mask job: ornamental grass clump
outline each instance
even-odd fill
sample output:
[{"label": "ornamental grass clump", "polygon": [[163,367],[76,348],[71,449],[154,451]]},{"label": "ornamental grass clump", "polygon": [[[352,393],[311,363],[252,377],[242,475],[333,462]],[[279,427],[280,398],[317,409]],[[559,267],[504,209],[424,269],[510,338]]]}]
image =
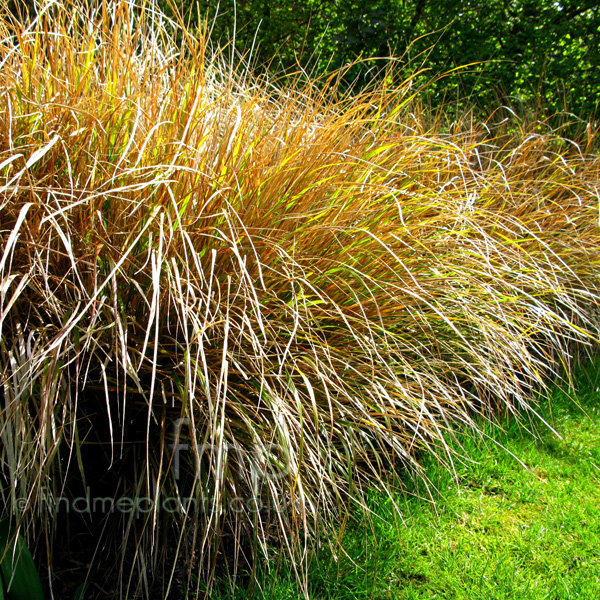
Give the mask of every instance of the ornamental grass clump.
[{"label": "ornamental grass clump", "polygon": [[[278,548],[293,557],[301,580],[315,535],[334,527],[368,487],[387,488],[390,474],[402,468],[419,475],[419,454],[432,451],[451,469],[455,457],[446,442],[454,424],[474,426],[475,415],[509,412],[519,419],[535,416],[534,392],[597,340],[600,248],[598,183],[600,162],[554,132],[521,131],[508,137],[502,126],[455,124],[449,132],[422,116],[408,84],[401,89],[375,88],[351,98],[338,93],[332,80],[282,87],[252,76],[209,48],[203,36],[166,20],[150,2],[91,2],[40,2],[35,20],[15,20],[4,5],[0,27],[0,332],[2,511],[26,530],[45,533],[34,552],[48,560],[48,584],[62,590],[68,565],[90,564],[89,581],[118,597],[166,597],[181,588],[197,594],[223,564],[232,574]],[[59,542],[68,524],[70,546],[62,563],[57,559]]]}]

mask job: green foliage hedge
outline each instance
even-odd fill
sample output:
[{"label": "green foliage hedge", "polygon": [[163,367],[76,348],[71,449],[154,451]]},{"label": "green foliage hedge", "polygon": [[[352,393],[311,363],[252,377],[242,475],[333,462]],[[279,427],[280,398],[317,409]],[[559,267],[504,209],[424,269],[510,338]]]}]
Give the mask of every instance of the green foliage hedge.
[{"label": "green foliage hedge", "polygon": [[200,0],[160,0],[161,5],[172,14],[178,11],[191,23],[207,22],[212,31],[212,39],[230,45],[234,32],[236,49],[245,54],[251,49],[257,64],[292,70],[300,65],[316,75],[342,67],[360,57],[364,59],[379,57],[370,70],[364,63],[354,67],[345,76],[346,84],[360,87],[385,72],[389,56],[399,57],[404,65],[408,61],[414,70],[426,69],[425,80],[451,73],[428,88],[434,105],[468,98],[482,107],[497,102],[512,104],[516,101],[533,101],[551,113],[568,109],[584,117],[594,115],[600,96],[600,8],[596,1],[554,0],[369,0],[307,1],[285,0],[275,3],[265,0]]}]

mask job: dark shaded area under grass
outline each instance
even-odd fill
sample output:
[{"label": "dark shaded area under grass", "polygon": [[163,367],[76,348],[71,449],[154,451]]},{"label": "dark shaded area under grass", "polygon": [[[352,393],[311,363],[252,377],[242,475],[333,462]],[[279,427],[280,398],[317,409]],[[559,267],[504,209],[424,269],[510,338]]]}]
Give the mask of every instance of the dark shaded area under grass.
[{"label": "dark shaded area under grass", "polygon": [[[407,493],[395,497],[404,522],[395,515],[392,501],[379,494],[370,497],[371,528],[349,525],[336,559],[328,548],[318,552],[310,567],[308,593],[311,599],[426,599],[440,598],[517,599],[597,599],[600,592],[600,372],[597,365],[578,372],[574,393],[561,386],[553,389],[549,400],[542,401],[539,413],[560,436],[536,422],[535,430],[512,419],[501,420],[500,427],[482,423],[482,437],[475,439],[472,433],[458,433],[455,446],[468,461],[455,461],[454,475],[428,457],[424,462],[430,483],[429,492],[422,481],[407,484]],[[252,594],[254,598],[287,599],[298,598],[302,593],[289,566],[281,566],[277,575],[262,575]],[[235,594],[224,593],[222,597],[248,598],[249,590],[238,588]]]}]

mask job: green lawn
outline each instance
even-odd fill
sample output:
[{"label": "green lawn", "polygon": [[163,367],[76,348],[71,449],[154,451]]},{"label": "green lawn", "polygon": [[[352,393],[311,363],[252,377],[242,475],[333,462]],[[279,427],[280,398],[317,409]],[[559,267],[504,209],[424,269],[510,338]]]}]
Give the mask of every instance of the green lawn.
[{"label": "green lawn", "polygon": [[[484,599],[596,599],[600,597],[600,396],[600,375],[588,371],[579,374],[576,384],[577,407],[572,396],[558,388],[553,391],[551,401],[542,403],[539,414],[561,435],[561,439],[537,422],[535,437],[531,427],[519,426],[514,419],[504,421],[502,429],[484,425],[485,440],[459,433],[456,444],[470,460],[455,463],[455,476],[431,461],[425,463],[429,479],[438,492],[432,492],[436,503],[426,500],[427,492],[423,484],[407,484],[409,492],[396,497],[404,521],[394,517],[391,500],[373,494],[370,507],[373,512],[372,531],[358,525],[348,527],[343,541],[344,551],[336,560],[328,549],[318,552],[309,569],[309,596],[314,599],[370,598],[381,599],[479,598]],[[302,593],[288,567],[282,566],[277,575],[261,575],[252,597],[277,599],[298,598]],[[234,597],[248,597],[248,590],[239,588]]]}]

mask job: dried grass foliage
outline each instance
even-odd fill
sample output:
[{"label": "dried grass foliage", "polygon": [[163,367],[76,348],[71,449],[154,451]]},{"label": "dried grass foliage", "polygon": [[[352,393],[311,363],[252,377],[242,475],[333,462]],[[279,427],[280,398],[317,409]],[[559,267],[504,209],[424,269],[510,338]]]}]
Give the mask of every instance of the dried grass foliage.
[{"label": "dried grass foliage", "polygon": [[[434,451],[451,467],[453,458],[444,445],[453,422],[472,423],[475,412],[535,411],[531,392],[544,383],[544,373],[569,367],[577,348],[589,346],[598,338],[599,161],[553,133],[507,132],[463,122],[448,133],[438,124],[429,125],[406,90],[372,90],[352,99],[339,97],[330,85],[283,89],[232,71],[220,55],[210,58],[204,40],[186,32],[182,47],[171,41],[175,26],[146,4],[141,11],[131,2],[101,3],[97,10],[67,1],[44,3],[38,19],[26,27],[4,16],[0,24],[0,364],[3,398],[0,424],[4,511],[26,519],[38,514],[42,490],[59,497],[68,481],[94,481],[95,466],[85,463],[85,437],[96,427],[110,431],[104,449],[107,466],[128,460],[132,471],[119,479],[119,494],[154,498],[186,494],[195,469],[202,475],[193,488],[211,494],[209,511],[178,516],[179,552],[200,569],[212,569],[222,531],[236,536],[234,563],[248,538],[263,546],[275,536],[304,569],[310,531],[329,525],[366,486],[384,486],[392,464],[418,470],[417,451]],[[144,577],[175,561],[159,543],[174,524],[157,510],[142,517],[124,516],[119,534],[138,548],[129,572],[121,562],[122,587],[140,594],[148,584]],[[173,476],[173,421],[187,418],[180,434],[191,450],[182,480]],[[251,499],[240,513],[220,509],[234,497]],[[282,512],[252,510],[252,501],[281,506]],[[255,477],[266,470],[285,477]]]}]

